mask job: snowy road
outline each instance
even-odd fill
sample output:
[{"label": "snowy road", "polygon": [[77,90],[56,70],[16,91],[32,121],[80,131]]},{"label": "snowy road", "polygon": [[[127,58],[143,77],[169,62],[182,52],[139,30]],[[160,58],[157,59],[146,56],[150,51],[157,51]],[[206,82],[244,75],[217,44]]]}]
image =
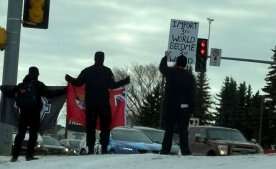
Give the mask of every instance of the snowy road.
[{"label": "snowy road", "polygon": [[153,154],[144,154],[142,155],[101,155],[79,156],[42,156],[39,160],[31,161],[25,161],[23,157],[20,157],[18,162],[12,163],[8,161],[10,157],[6,157],[0,156],[0,169],[274,169],[276,165],[276,155],[261,155],[239,156],[216,157],[196,156],[168,156]]}]

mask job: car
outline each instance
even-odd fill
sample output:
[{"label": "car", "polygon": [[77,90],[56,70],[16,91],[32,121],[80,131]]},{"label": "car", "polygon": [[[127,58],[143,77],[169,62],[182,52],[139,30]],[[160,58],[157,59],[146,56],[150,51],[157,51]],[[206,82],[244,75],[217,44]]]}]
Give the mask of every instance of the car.
[{"label": "car", "polygon": [[[80,148],[79,155],[84,155],[88,154],[88,149],[86,141],[86,135],[85,138],[80,141]],[[95,144],[94,151],[96,154],[100,154],[100,151],[99,153],[100,149],[99,136],[100,131],[98,130],[96,130],[96,139]]]},{"label": "car", "polygon": [[41,145],[41,146],[45,151],[45,155],[53,154],[58,155],[56,154],[65,155],[73,155],[74,153],[67,148],[61,145],[59,141],[56,139],[50,136],[42,136],[43,140],[43,141]]},{"label": "car", "polygon": [[[37,142],[35,148],[35,154],[44,154],[45,152],[45,151],[41,145],[42,145],[43,139],[41,135],[39,134],[38,133]],[[23,154],[26,153],[27,149],[28,142],[29,138],[29,134],[28,131],[25,135],[25,137],[21,145],[21,152],[19,153]],[[14,142],[16,135],[16,133],[12,133],[12,150],[14,147]]]},{"label": "car", "polygon": [[77,139],[63,139],[61,140],[60,141],[61,145],[67,148],[71,151],[72,151],[74,155],[79,155],[81,150],[80,146],[81,142],[81,140]]},{"label": "car", "polygon": [[[136,129],[124,127],[116,127],[111,130],[109,143],[108,148],[108,153],[115,154],[131,154],[150,153],[159,153],[160,149],[160,144],[154,143],[142,132]],[[99,132],[96,133],[95,152],[97,154],[101,154],[101,146],[99,140]],[[86,145],[86,141],[84,138],[81,143],[81,149],[80,154],[86,154],[88,153],[88,149]]]},{"label": "car", "polygon": [[108,151],[109,153],[120,154],[131,154],[150,153],[159,153],[160,149],[160,144],[155,143],[150,140],[144,133],[139,130],[133,128],[121,127],[117,127],[111,130],[111,132],[110,139],[108,147]]},{"label": "car", "polygon": [[232,155],[253,154],[262,154],[264,149],[258,144],[253,142],[249,142],[243,135],[240,131],[236,129],[223,127],[205,126],[196,126],[189,128],[189,144],[192,155],[197,155],[220,156]]},{"label": "car", "polygon": [[[163,130],[149,127],[139,126],[134,126],[133,128],[141,131],[148,137],[152,140],[151,141],[155,143],[160,145],[160,149],[159,152],[160,152],[162,146],[161,145],[162,144],[165,131]],[[180,149],[179,147],[173,139],[173,143],[172,145],[170,154],[178,154],[180,153]]]}]

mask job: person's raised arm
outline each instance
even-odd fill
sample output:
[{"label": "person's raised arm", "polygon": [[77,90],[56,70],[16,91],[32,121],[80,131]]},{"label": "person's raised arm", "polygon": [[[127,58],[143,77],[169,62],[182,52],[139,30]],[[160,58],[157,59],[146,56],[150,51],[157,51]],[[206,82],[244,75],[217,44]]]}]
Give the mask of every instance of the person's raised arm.
[{"label": "person's raised arm", "polygon": [[66,94],[66,87],[64,86],[54,87],[56,88],[46,86],[44,83],[40,83],[39,85],[39,89],[41,96],[45,96],[50,98],[63,95]]},{"label": "person's raised arm", "polygon": [[67,74],[66,73],[65,79],[66,81],[76,86],[80,86],[84,84],[84,74],[85,76],[84,69],[79,75],[77,78],[74,78]]},{"label": "person's raised arm", "polygon": [[162,75],[166,76],[168,73],[167,57],[168,56],[164,56],[161,60],[159,67],[159,71],[163,74]]},{"label": "person's raised arm", "polygon": [[128,76],[124,79],[116,82],[114,79],[114,76],[111,70],[109,72],[110,76],[109,74],[110,77],[109,82],[109,86],[111,89],[118,88],[122,86],[126,85],[130,83],[130,77]]}]

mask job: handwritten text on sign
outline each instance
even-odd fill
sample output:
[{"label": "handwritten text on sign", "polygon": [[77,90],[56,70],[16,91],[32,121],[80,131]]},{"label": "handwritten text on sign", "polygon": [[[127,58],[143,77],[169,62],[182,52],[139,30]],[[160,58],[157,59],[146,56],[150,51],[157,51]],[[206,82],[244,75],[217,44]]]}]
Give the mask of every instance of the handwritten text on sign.
[{"label": "handwritten text on sign", "polygon": [[185,55],[188,59],[188,63],[191,64],[195,63],[196,50],[197,44],[198,28],[199,26],[198,22],[187,21],[171,19],[169,39],[168,47],[168,51],[170,52],[170,57],[169,61],[171,62],[175,62],[176,58],[181,55]]}]

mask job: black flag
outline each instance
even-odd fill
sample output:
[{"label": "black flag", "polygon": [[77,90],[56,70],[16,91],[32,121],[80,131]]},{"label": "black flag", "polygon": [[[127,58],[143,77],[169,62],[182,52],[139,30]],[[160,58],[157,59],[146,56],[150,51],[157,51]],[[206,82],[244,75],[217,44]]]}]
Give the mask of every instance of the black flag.
[{"label": "black flag", "polygon": [[[66,99],[66,95],[64,94],[65,95],[50,97],[41,97],[41,99],[43,103],[43,107],[40,113],[41,121],[40,127],[40,131],[42,132],[48,129],[51,129],[55,127],[57,123],[57,119]],[[1,121],[8,124],[12,125],[17,126],[17,124],[19,112],[15,102],[15,98],[8,98],[4,96],[5,97],[2,96],[3,101],[0,102],[5,102],[5,104],[8,104],[9,110],[10,111],[5,111],[2,107],[1,110],[1,117],[2,115]],[[60,89],[65,87],[63,86],[51,86],[47,88],[49,88],[49,92],[51,92],[51,90],[55,90]],[[10,86],[9,85],[8,90],[12,90],[15,86]]]}]

